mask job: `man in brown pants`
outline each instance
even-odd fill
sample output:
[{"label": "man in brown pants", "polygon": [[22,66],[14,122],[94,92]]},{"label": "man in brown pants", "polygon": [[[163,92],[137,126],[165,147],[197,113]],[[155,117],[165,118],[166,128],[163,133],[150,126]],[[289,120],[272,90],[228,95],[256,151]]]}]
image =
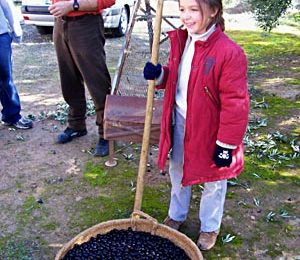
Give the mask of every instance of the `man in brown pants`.
[{"label": "man in brown pants", "polygon": [[85,119],[86,119],[86,108],[85,85],[89,91],[94,103],[96,110],[96,124],[98,125],[99,141],[96,146],[94,156],[104,156],[108,155],[108,141],[103,138],[103,115],[106,95],[110,93],[111,85],[111,78],[107,67],[104,46],[105,42],[104,33],[104,26],[101,14],[102,9],[112,6],[116,0],[52,0],[53,4],[49,7],[49,11],[54,15],[55,19],[53,38],[58,60],[62,93],[65,100],[69,106],[68,119],[68,126],[63,133],[59,134],[57,139],[57,143],[66,143],[71,141],[77,137],[83,136],[87,134]]}]

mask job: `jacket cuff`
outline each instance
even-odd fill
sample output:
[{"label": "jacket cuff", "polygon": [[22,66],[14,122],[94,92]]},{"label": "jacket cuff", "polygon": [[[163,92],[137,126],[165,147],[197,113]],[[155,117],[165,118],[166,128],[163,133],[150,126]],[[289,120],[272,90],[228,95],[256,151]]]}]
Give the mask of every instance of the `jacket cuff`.
[{"label": "jacket cuff", "polygon": [[223,148],[230,149],[235,149],[238,147],[236,145],[232,145],[220,142],[218,139],[216,142],[216,144]]},{"label": "jacket cuff", "polygon": [[164,75],[164,71],[163,67],[162,67],[160,76],[155,80],[155,84],[156,86],[162,84],[163,83]]}]

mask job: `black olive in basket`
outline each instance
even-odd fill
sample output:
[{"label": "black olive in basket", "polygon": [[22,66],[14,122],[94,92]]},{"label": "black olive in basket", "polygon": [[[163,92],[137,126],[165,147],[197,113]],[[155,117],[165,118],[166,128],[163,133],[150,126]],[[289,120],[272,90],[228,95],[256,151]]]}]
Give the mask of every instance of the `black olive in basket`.
[{"label": "black olive in basket", "polygon": [[184,250],[176,246],[172,241],[146,232],[138,231],[134,231],[130,228],[127,230],[118,230],[114,229],[107,233],[102,235],[99,234],[95,237],[93,237],[88,241],[80,245],[76,245],[70,250],[66,254],[63,258],[63,260],[81,260],[85,259],[90,260],[147,260],[168,260],[172,259],[181,260],[188,260],[189,258],[184,251]]}]

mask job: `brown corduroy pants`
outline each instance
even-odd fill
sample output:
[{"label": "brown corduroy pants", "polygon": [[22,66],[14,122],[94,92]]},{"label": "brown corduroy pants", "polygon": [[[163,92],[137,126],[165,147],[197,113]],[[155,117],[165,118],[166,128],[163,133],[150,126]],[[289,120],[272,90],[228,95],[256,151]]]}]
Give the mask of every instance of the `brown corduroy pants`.
[{"label": "brown corduroy pants", "polygon": [[110,93],[111,85],[111,78],[106,63],[106,59],[104,47],[105,41],[103,20],[101,15],[93,15],[88,14],[75,18],[56,18],[54,27],[53,38],[57,56],[59,69],[62,93],[65,100],[69,106],[68,121],[68,126],[73,129],[78,130],[82,130],[86,128],[86,107],[85,84],[90,94],[96,109],[96,124],[99,126],[98,131],[100,136],[103,137],[103,118],[106,95]]}]

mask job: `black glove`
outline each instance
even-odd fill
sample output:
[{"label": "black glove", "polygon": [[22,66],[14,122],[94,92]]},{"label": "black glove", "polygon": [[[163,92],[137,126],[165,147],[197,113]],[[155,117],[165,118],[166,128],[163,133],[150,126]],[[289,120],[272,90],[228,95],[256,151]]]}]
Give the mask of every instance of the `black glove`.
[{"label": "black glove", "polygon": [[232,162],[232,149],[224,148],[218,145],[216,145],[216,148],[213,159],[215,163],[218,168],[223,167],[229,167]]},{"label": "black glove", "polygon": [[157,79],[160,75],[162,71],[162,67],[161,64],[154,65],[153,63],[149,62],[147,62],[144,67],[143,73],[146,80],[153,80]]}]

